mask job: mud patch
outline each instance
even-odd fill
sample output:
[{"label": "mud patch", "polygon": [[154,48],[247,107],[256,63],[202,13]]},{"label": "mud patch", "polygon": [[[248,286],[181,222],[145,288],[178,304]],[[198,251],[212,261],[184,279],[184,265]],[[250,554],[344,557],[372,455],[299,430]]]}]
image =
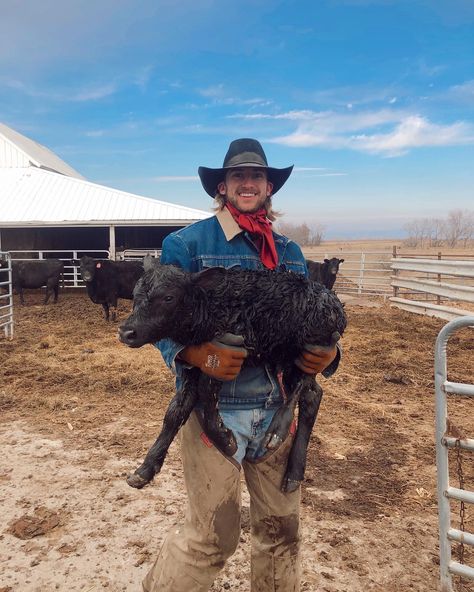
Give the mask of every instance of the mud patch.
[{"label": "mud patch", "polygon": [[24,540],[47,534],[59,525],[61,521],[60,514],[43,506],[35,507],[32,515],[23,515],[9,524],[6,532],[20,539]]}]

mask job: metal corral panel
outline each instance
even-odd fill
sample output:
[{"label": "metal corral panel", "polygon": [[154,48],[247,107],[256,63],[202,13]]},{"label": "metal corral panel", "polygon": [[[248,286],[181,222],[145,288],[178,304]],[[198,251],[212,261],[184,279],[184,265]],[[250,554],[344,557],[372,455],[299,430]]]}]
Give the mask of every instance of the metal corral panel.
[{"label": "metal corral panel", "polygon": [[454,260],[452,261],[442,260],[416,259],[404,258],[392,258],[391,263],[392,269],[430,273],[468,277],[474,277],[474,261]]},{"label": "metal corral panel", "polygon": [[204,211],[139,196],[34,167],[23,169],[0,169],[0,226],[50,225],[113,224],[184,224],[210,217],[210,213]]},{"label": "metal corral panel", "polygon": [[467,286],[434,281],[434,280],[407,279],[394,276],[392,279],[392,286],[418,291],[440,296],[454,300],[460,300],[470,302],[474,302],[474,287]]},{"label": "metal corral panel", "polygon": [[55,171],[61,174],[80,179],[85,178],[81,175],[50,150],[38,143],[26,137],[5,125],[0,123],[0,168],[9,168],[33,166]]},{"label": "metal corral panel", "polygon": [[472,311],[470,311],[459,308],[444,306],[431,303],[395,297],[390,297],[389,299],[393,306],[409,312],[442,318],[449,321],[464,316],[472,315]]}]

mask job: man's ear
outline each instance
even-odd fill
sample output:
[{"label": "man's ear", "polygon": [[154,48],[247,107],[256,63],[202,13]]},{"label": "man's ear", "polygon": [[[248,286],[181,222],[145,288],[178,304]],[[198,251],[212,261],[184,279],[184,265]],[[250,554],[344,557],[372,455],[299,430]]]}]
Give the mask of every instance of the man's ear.
[{"label": "man's ear", "polygon": [[273,189],[273,183],[267,181],[267,196],[268,198],[271,194]]},{"label": "man's ear", "polygon": [[226,194],[226,185],[223,181],[218,184],[217,188],[220,195],[225,196]]}]

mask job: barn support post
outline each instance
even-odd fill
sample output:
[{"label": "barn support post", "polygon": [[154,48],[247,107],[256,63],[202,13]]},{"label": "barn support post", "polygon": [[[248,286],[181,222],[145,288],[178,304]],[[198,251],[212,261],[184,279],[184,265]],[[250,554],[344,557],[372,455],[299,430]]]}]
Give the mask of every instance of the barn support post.
[{"label": "barn support post", "polygon": [[116,251],[115,230],[115,226],[110,224],[109,229],[109,258],[114,261],[115,261],[116,257]]},{"label": "barn support post", "polygon": [[462,520],[460,530],[451,528],[451,516],[450,499],[472,504],[474,503],[474,493],[463,489],[450,486],[449,479],[449,465],[448,448],[454,448],[472,450],[474,446],[473,441],[466,438],[447,437],[448,417],[447,395],[457,395],[474,397],[474,385],[470,384],[448,382],[447,377],[447,357],[446,352],[449,336],[462,327],[474,327],[474,316],[463,316],[448,323],[441,329],[436,340],[435,349],[435,404],[436,410],[435,433],[437,477],[439,540],[441,592],[453,592],[452,574],[474,580],[474,568],[467,566],[462,562],[452,561],[451,552],[451,541],[453,540],[462,544],[474,545],[474,535],[464,531],[464,525]]}]

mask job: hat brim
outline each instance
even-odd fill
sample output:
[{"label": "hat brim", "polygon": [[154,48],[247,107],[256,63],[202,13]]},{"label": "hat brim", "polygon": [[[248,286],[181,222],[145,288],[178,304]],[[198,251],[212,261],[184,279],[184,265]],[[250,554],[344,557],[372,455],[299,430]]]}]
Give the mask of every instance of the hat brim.
[{"label": "hat brim", "polygon": [[[226,172],[232,168],[237,168],[235,167],[227,167],[215,169],[202,166],[198,168],[198,173],[204,190],[213,198],[215,198],[218,192],[217,187],[225,178]],[[267,179],[273,184],[272,195],[278,192],[285,183],[291,174],[294,165],[281,169],[270,167],[261,167],[254,164],[247,165],[256,168],[264,168],[267,172]],[[244,163],[238,167],[246,166]]]}]

